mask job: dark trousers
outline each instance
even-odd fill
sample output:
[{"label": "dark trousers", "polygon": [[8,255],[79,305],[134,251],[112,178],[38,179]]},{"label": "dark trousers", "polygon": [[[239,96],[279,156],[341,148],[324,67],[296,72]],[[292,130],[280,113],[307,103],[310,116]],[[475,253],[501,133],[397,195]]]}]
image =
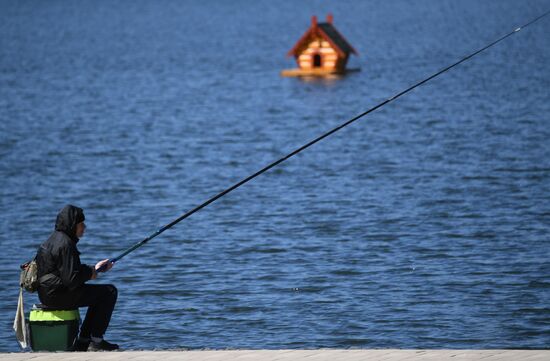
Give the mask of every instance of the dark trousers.
[{"label": "dark trousers", "polygon": [[86,284],[76,289],[53,295],[44,295],[39,292],[39,296],[41,303],[48,307],[73,309],[80,307],[88,307],[87,313],[80,330],[80,337],[84,338],[95,337],[103,337],[104,334],[109,324],[113,310],[115,306],[118,292],[115,286],[111,285],[97,285]]}]

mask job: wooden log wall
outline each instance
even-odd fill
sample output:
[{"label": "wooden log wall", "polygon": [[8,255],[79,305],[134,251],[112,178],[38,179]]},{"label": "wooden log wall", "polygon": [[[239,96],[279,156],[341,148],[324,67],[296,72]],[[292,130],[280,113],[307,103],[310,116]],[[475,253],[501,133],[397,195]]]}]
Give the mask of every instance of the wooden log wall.
[{"label": "wooden log wall", "polygon": [[319,39],[320,40],[315,40],[309,43],[308,47],[300,54],[297,60],[299,68],[304,69],[310,69],[314,68],[314,56],[318,53],[321,57],[321,69],[332,70],[340,69],[345,62],[345,59],[339,59],[338,55],[334,49],[331,46],[329,42]]}]

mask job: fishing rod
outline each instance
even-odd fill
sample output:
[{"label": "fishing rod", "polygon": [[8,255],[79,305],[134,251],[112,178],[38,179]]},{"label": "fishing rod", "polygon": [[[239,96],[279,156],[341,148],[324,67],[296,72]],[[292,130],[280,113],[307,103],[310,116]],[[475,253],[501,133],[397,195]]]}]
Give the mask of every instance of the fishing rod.
[{"label": "fishing rod", "polygon": [[[165,231],[222,197],[283,162],[356,121],[370,113],[380,108],[422,85],[493,46],[516,33],[550,14],[550,10],[535,18],[522,26],[516,28],[512,31],[454,63],[442,69],[402,91],[396,94],[366,111],[345,122],[323,134],[313,140],[289,153],[283,157],[273,162],[251,175],[234,184],[167,224],[163,226],[156,231],[127,249],[116,257],[109,259],[109,262],[114,263],[145,244]],[[107,263],[96,271],[103,272],[107,267]]]}]

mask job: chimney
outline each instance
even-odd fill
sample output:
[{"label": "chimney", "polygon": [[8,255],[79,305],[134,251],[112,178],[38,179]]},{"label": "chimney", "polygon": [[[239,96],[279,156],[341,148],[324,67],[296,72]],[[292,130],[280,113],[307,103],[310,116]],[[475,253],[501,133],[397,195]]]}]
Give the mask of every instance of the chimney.
[{"label": "chimney", "polygon": [[317,25],[317,17],[314,15],[311,20],[312,20],[312,27],[316,27]]},{"label": "chimney", "polygon": [[330,12],[327,16],[326,21],[330,24],[334,23],[333,22],[333,16]]}]

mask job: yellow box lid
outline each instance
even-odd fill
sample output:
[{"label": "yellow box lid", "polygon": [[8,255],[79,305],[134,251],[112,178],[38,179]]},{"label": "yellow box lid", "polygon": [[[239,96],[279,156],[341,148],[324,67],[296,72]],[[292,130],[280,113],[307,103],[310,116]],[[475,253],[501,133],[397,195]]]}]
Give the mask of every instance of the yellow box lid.
[{"label": "yellow box lid", "polygon": [[30,314],[29,321],[68,321],[81,319],[80,318],[78,309],[70,310],[51,310],[31,309]]}]

